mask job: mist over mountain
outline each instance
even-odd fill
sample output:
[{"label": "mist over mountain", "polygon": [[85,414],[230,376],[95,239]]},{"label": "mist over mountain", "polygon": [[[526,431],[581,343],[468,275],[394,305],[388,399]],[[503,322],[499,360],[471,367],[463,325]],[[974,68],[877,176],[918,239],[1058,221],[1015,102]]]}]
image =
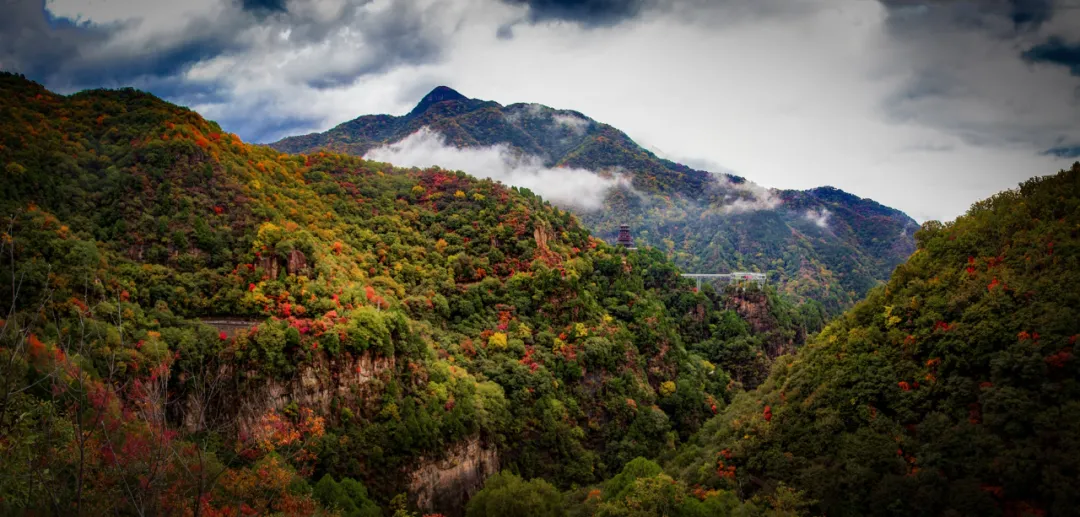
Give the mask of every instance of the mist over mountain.
[{"label": "mist over mountain", "polygon": [[[458,148],[427,127],[365,154],[419,165],[408,169],[334,152],[292,155],[245,142],[194,112],[133,89],[91,90],[60,96],[18,75],[0,74],[1,211],[10,214],[0,238],[0,513],[18,515],[220,515],[503,516],[767,517],[936,515],[1071,516],[1077,504],[1078,336],[1080,164],[976,204],[952,223],[928,222],[915,233],[918,249],[860,302],[826,325],[818,301],[795,306],[772,285],[697,289],[673,265],[674,243],[628,251],[596,237],[581,223],[615,208],[657,224],[656,230],[715,235],[718,223],[738,247],[748,240],[787,259],[842,261],[897,253],[908,230],[880,223],[903,215],[830,186],[795,192],[764,189],[735,176],[689,171],[680,180],[702,177],[701,191],[678,192],[673,177],[591,167],[573,150],[554,163],[505,143]],[[474,102],[440,89],[419,113]],[[549,122],[588,136],[592,122],[577,116],[559,121]],[[534,188],[566,196],[558,201],[498,181],[533,181]],[[475,169],[485,179],[424,164],[429,159]],[[579,197],[603,195],[601,208],[582,206]],[[797,232],[805,247],[788,248],[784,235]],[[797,277],[783,287],[812,285]]]},{"label": "mist over mountain", "polygon": [[457,516],[486,479],[503,468],[563,488],[600,482],[636,457],[672,452],[739,391],[763,380],[774,357],[797,348],[823,323],[772,290],[695,289],[658,250],[628,251],[597,239],[570,213],[525,190],[437,168],[405,169],[332,152],[298,156],[247,143],[195,112],[133,89],[91,90],[63,96],[14,74],[0,73],[0,175],[0,213],[6,214],[0,240],[0,515],[237,515],[236,506],[248,514],[325,515],[324,507],[372,517],[399,506]]},{"label": "mist over mountain", "polygon": [[573,211],[596,234],[613,242],[619,224],[630,224],[637,244],[657,247],[687,272],[716,273],[744,270],[763,272],[785,292],[801,300],[817,300],[831,314],[851,304],[884,279],[914,250],[913,234],[919,225],[904,213],[829,186],[804,191],[768,189],[731,173],[702,171],[661,157],[634,142],[624,132],[575,111],[524,103],[507,105],[470,98],[446,86],[436,87],[405,116],[364,115],[324,132],[286,138],[269,145],[283,152],[310,153],[322,150],[348,153],[407,167],[442,166],[525,188]]},{"label": "mist over mountain", "polygon": [[0,517],[1080,517],[1080,4],[1080,0],[152,0],[0,0]]}]

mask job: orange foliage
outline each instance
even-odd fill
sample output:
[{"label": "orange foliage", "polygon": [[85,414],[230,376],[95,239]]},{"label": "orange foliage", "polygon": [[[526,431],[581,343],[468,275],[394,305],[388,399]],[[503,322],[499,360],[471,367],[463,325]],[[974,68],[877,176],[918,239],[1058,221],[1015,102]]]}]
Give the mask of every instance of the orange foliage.
[{"label": "orange foliage", "polygon": [[280,448],[298,444],[303,439],[321,437],[325,432],[325,425],[323,417],[318,417],[308,408],[300,408],[298,422],[293,422],[274,411],[263,416],[253,431],[252,439],[259,448],[268,452],[276,450]]},{"label": "orange foliage", "polygon": [[1059,351],[1045,358],[1045,362],[1050,366],[1056,368],[1060,368],[1064,367],[1065,363],[1072,358],[1072,347],[1065,347]]},{"label": "orange foliage", "polygon": [[69,301],[78,308],[81,313],[85,314],[89,312],[88,306],[82,301],[77,298],[73,297]]},{"label": "orange foliage", "polygon": [[718,461],[718,467],[716,473],[720,478],[733,480],[736,476],[736,467],[733,465],[725,465],[723,461]]}]

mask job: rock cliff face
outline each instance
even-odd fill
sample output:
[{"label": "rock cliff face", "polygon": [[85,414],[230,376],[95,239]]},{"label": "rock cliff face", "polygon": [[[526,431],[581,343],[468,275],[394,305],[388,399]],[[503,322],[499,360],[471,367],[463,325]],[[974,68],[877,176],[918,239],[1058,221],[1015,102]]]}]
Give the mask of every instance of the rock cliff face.
[{"label": "rock cliff face", "polygon": [[769,359],[773,359],[785,353],[793,353],[806,339],[805,329],[799,328],[792,333],[784,333],[776,316],[771,309],[768,297],[762,292],[750,291],[736,294],[728,299],[726,308],[734,310],[743,319],[749,323],[753,334],[765,336],[764,348]]},{"label": "rock cliff face", "polygon": [[268,278],[277,278],[283,265],[288,275],[307,274],[309,271],[309,266],[306,255],[302,252],[295,249],[289,252],[287,258],[282,258],[275,256],[265,256],[260,258],[258,262],[259,266],[263,269]]},{"label": "rock cliff face", "polygon": [[471,496],[482,488],[484,481],[499,470],[499,460],[497,451],[491,447],[487,447],[478,436],[450,447],[443,458],[420,458],[410,476],[408,490],[418,508],[427,513],[436,512],[451,516],[463,515],[465,505]]},{"label": "rock cliff face", "polygon": [[[385,378],[390,376],[395,366],[395,358],[375,356],[370,350],[358,356],[345,355],[331,360],[323,355],[312,364],[304,366],[289,380],[270,379],[245,389],[240,393],[217,389],[220,395],[205,401],[194,395],[186,401],[183,417],[184,427],[189,431],[194,431],[200,427],[200,418],[216,413],[227,413],[241,433],[249,432],[262,416],[271,411],[280,410],[291,403],[311,409],[318,414],[329,415],[331,401],[336,397],[359,406],[361,410],[373,410]],[[223,367],[218,378],[227,379],[234,377],[233,372],[227,367]]]},{"label": "rock cliff face", "polygon": [[[377,356],[369,351],[357,356],[344,355],[332,360],[324,356],[303,367],[289,380],[269,379],[243,389],[231,389],[230,383],[236,376],[230,366],[223,366],[219,369],[213,397],[199,397],[208,390],[196,390],[183,405],[182,423],[190,433],[210,425],[204,420],[210,418],[235,429],[242,434],[251,433],[261,417],[272,411],[280,411],[292,402],[322,415],[330,415],[331,403],[335,398],[359,410],[359,414],[371,414],[378,410],[379,397],[385,383],[393,373],[396,363],[393,357]],[[450,446],[441,457],[419,457],[401,474],[414,503],[426,513],[440,513],[450,516],[463,515],[465,504],[482,486],[485,480],[499,470],[499,457],[496,449],[487,445],[477,436]]]}]

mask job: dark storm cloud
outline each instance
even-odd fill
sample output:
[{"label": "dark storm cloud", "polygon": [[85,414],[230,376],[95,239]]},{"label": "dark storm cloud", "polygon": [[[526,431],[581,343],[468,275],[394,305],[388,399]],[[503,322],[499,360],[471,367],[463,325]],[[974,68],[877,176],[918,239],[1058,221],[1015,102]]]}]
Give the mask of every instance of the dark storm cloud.
[{"label": "dark storm cloud", "polygon": [[[1044,156],[1065,156],[1054,149],[1072,149],[1080,135],[1075,131],[1072,87],[1068,86],[1069,79],[1024,66],[1024,61],[1050,63],[1068,67],[1078,76],[1077,49],[1051,34],[1066,29],[1075,18],[1064,0],[878,0],[887,8],[885,29],[898,56],[902,55],[910,72],[903,84],[884,100],[883,109],[895,122],[914,123],[940,128],[976,147],[1029,146],[1035,151],[1049,149]],[[1031,43],[1039,41],[1047,42],[1030,49]]]},{"label": "dark storm cloud", "polygon": [[1073,75],[1080,76],[1080,42],[1071,45],[1059,37],[1051,37],[1049,40],[1024,52],[1023,57],[1030,62],[1043,63],[1048,63],[1067,67]]},{"label": "dark storm cloud", "polygon": [[1001,17],[1010,20],[1015,29],[1036,28],[1054,16],[1054,0],[980,0],[976,1],[964,0],[878,0],[891,10],[905,14],[916,12],[927,13],[932,12],[937,16],[947,18],[953,23],[960,25],[975,26],[986,24],[989,18]]},{"label": "dark storm cloud", "polygon": [[1080,145],[1076,146],[1068,146],[1056,147],[1046,150],[1044,154],[1062,158],[1066,158],[1070,159],[1075,158],[1080,158]]},{"label": "dark storm cloud", "polygon": [[242,0],[241,5],[243,10],[257,12],[261,11],[266,12],[286,12],[287,10],[285,0]]},{"label": "dark storm cloud", "polygon": [[182,81],[170,76],[162,77],[145,77],[137,83],[129,85],[152,93],[160,97],[185,106],[220,103],[227,102],[230,96],[221,80],[206,81]]},{"label": "dark storm cloud", "polygon": [[1052,0],[1013,0],[1010,2],[1010,16],[1014,23],[1018,25],[1038,25],[1049,20],[1052,16],[1054,11]]},{"label": "dark storm cloud", "polygon": [[[231,42],[220,38],[215,34],[195,35],[191,40],[179,42],[173,46],[148,51],[136,55],[125,54],[85,60],[72,60],[57,70],[46,80],[48,84],[60,88],[83,87],[90,85],[117,87],[136,84],[144,88],[167,80],[174,82],[169,87],[178,92],[190,90],[193,95],[207,86],[173,80],[192,64],[238,48]],[[159,95],[166,96],[163,92],[150,90]]]},{"label": "dark storm cloud", "polygon": [[122,23],[99,25],[54,17],[45,7],[44,0],[1,0],[6,16],[0,19],[0,68],[20,72],[53,88],[63,90],[86,87],[109,87],[124,86],[174,76],[193,63],[216,56],[238,47],[225,33],[204,19],[190,24],[186,39],[164,47],[145,46],[124,51],[103,50],[109,40],[128,27]]},{"label": "dark storm cloud", "polygon": [[[245,141],[258,142],[272,142],[287,136],[309,133],[315,129],[321,121],[321,117],[315,116],[276,116],[268,118],[252,118],[248,112],[218,116],[216,122],[229,131],[242,135]],[[273,113],[276,107],[273,101],[256,103],[256,112]]]},{"label": "dark storm cloud", "polygon": [[[513,5],[524,5],[528,7],[530,21],[538,22],[555,20],[572,22],[587,26],[607,26],[614,25],[638,15],[647,6],[645,0],[502,0]],[[501,37],[506,37],[511,34],[507,32]]]},{"label": "dark storm cloud", "polygon": [[[335,88],[351,84],[357,77],[384,72],[397,66],[408,64],[415,65],[435,62],[442,57],[445,43],[439,35],[431,30],[428,19],[409,2],[396,2],[385,12],[381,13],[377,19],[365,19],[358,23],[365,44],[371,48],[371,53],[376,59],[357,60],[350,66],[307,79],[305,84],[318,89]],[[324,39],[326,35],[322,34],[316,39]]]},{"label": "dark storm cloud", "polygon": [[[309,11],[302,13],[289,11],[284,0],[244,0],[212,18],[205,15],[177,21],[174,37],[155,38],[151,41],[108,46],[119,35],[139,21],[101,25],[53,17],[42,0],[0,0],[4,15],[0,20],[0,69],[22,73],[55,89],[68,90],[86,87],[135,85],[149,89],[167,79],[176,79],[168,94],[150,89],[159,95],[175,97],[205,94],[206,84],[192,84],[193,91],[184,91],[189,84],[177,77],[193,65],[224,55],[259,55],[269,43],[289,48],[325,44],[342,30],[354,30],[367,49],[362,58],[341,60],[332,67],[313,64],[302,69],[296,80],[317,88],[329,88],[349,84],[364,75],[383,72],[398,65],[431,63],[439,59],[443,51],[442,33],[431,30],[430,21],[412,2],[395,2],[389,7],[374,13],[363,10],[365,3],[349,3],[334,18],[320,18]],[[288,41],[266,43],[245,38],[245,31],[254,28],[273,34],[288,33]]]},{"label": "dark storm cloud", "polygon": [[107,29],[79,25],[69,20],[53,18],[45,9],[44,0],[0,0],[0,12],[5,13],[0,18],[0,68],[21,73],[37,79],[43,79],[52,75],[70,61],[77,59],[83,49],[103,44],[110,37]]}]

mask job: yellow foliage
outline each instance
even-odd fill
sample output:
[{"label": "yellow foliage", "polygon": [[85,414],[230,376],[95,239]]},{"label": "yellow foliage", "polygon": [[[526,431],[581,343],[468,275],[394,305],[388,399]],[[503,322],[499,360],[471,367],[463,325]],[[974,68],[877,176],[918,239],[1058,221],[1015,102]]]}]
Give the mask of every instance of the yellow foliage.
[{"label": "yellow foliage", "polygon": [[532,331],[530,327],[524,323],[519,323],[516,333],[517,337],[524,339],[528,338],[532,336]]},{"label": "yellow foliage", "polygon": [[659,389],[661,396],[666,397],[670,396],[676,392],[676,384],[672,381],[666,381],[661,384]]},{"label": "yellow foliage", "polygon": [[488,342],[488,346],[500,350],[507,348],[507,334],[500,332],[496,332],[489,337]]},{"label": "yellow foliage", "polygon": [[586,337],[588,334],[588,330],[583,323],[579,322],[575,324],[574,329],[575,335],[578,337]]}]

